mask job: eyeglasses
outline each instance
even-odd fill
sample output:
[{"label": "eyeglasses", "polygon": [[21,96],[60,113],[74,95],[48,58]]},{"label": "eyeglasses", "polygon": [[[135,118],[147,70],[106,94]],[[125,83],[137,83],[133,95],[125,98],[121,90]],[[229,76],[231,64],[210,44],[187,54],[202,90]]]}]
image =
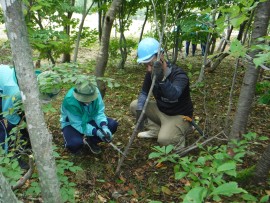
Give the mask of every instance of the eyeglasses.
[{"label": "eyeglasses", "polygon": [[153,61],[151,61],[147,63],[142,64],[146,67],[151,66],[152,68],[153,64]]}]

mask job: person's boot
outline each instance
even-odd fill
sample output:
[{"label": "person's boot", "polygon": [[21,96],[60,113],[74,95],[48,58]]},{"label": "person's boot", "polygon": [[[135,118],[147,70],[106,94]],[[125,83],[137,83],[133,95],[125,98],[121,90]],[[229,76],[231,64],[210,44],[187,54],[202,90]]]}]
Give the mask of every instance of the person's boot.
[{"label": "person's boot", "polygon": [[158,136],[156,132],[151,130],[147,131],[145,131],[138,133],[137,137],[138,136],[140,138],[157,138]]},{"label": "person's boot", "polygon": [[20,157],[19,156],[18,161],[19,165],[21,169],[28,170],[30,168],[28,163]]}]

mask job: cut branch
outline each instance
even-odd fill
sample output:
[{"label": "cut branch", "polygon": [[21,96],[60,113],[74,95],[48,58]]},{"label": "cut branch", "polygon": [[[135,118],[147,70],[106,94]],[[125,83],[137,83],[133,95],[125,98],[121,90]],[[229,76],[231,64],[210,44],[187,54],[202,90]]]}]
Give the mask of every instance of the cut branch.
[{"label": "cut branch", "polygon": [[16,185],[12,186],[12,190],[15,190],[23,186],[27,180],[31,178],[32,174],[33,174],[34,164],[33,156],[31,154],[29,157],[29,168],[25,175],[18,180],[20,181],[17,181]]},{"label": "cut branch", "polygon": [[145,110],[149,101],[150,97],[151,96],[154,85],[155,84],[156,76],[154,75],[150,89],[145,103],[140,116],[135,127],[131,136],[129,140],[129,142],[126,146],[124,151],[124,155],[121,158],[118,164],[115,174],[118,175],[119,175],[120,169],[124,161],[125,157],[127,157],[127,156],[129,149],[135,138],[138,133],[138,128],[143,119],[144,113],[145,115]]}]

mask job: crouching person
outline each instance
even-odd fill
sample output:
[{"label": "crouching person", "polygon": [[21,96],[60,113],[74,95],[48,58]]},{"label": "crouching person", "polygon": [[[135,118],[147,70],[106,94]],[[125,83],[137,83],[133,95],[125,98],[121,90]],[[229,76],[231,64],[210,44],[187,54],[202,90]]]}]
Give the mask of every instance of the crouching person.
[{"label": "crouching person", "polygon": [[[8,152],[11,144],[9,139],[12,129],[19,126],[22,121],[26,121],[24,116],[25,114],[20,107],[21,99],[22,101],[19,85],[17,81],[16,72],[14,68],[8,65],[0,65],[0,144],[5,151]],[[40,101],[52,99],[58,94],[60,90],[56,85],[61,82],[61,78],[57,74],[52,71],[45,71],[41,73],[40,72],[36,73],[39,87],[40,91]],[[16,132],[15,134],[21,134],[20,139],[27,142],[28,149],[30,147],[30,143],[29,139],[28,130],[25,128],[20,129],[20,133]],[[45,87],[47,88],[46,92],[42,91]]]},{"label": "crouching person", "polygon": [[[183,148],[185,145],[185,136],[191,127],[190,123],[184,120],[183,115],[192,118],[193,110],[193,106],[190,95],[189,80],[187,75],[181,68],[166,61],[162,52],[160,54],[160,60],[157,56],[160,45],[156,39],[152,38],[145,38],[138,44],[138,57],[137,62],[142,64],[146,67],[146,72],[142,88],[137,100],[133,101],[130,105],[131,112],[139,118],[146,100],[147,96],[149,93],[152,82],[153,75],[156,75],[155,83],[152,92],[155,100],[150,100],[145,110],[145,115],[148,120],[148,131],[139,132],[138,137],[143,138],[157,138],[158,143],[161,145],[178,144]],[[143,131],[143,121],[139,127],[139,131]]]},{"label": "crouching person", "polygon": [[86,143],[93,154],[98,154],[102,151],[98,145],[99,142],[110,142],[112,139],[112,135],[117,131],[118,122],[112,119],[107,117],[104,112],[105,108],[101,95],[97,87],[86,79],[83,81],[77,81],[75,87],[71,88],[65,96],[61,106],[61,117],[60,121],[63,134],[65,142],[65,147],[73,153],[77,153]]}]

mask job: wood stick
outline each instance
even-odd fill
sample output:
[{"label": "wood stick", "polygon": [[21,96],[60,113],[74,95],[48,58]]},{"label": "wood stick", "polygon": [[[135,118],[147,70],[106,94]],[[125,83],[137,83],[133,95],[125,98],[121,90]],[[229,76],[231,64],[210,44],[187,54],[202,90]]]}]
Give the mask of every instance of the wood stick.
[{"label": "wood stick", "polygon": [[144,113],[145,115],[145,110],[149,101],[156,79],[156,75],[153,76],[153,77],[151,86],[145,103],[141,114],[138,120],[131,136],[128,143],[125,148],[124,153],[124,154],[119,161],[118,164],[115,174],[118,175],[119,175],[120,169],[122,165],[125,158],[126,156],[127,158],[128,151],[135,138],[138,133],[138,128],[143,119]]}]

